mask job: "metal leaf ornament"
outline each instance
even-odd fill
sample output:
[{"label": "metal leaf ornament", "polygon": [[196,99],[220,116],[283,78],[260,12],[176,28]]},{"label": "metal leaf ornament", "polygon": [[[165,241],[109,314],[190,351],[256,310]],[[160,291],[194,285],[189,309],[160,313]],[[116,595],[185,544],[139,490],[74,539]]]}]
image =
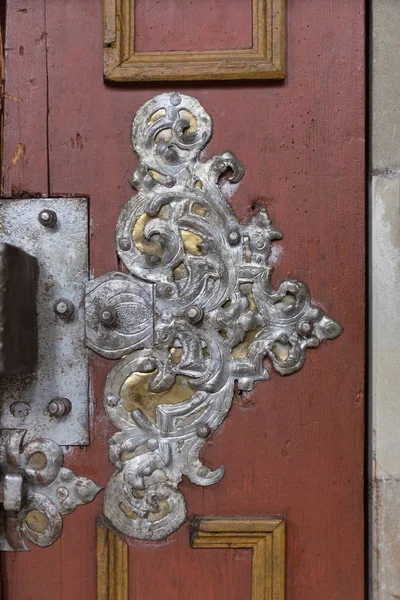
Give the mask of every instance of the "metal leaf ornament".
[{"label": "metal leaf ornament", "polygon": [[251,391],[256,381],[269,379],[266,359],[282,375],[292,374],[303,366],[307,347],[317,347],[323,340],[336,338],[342,331],[340,326],[313,303],[307,285],[295,280],[284,281],[276,291],[271,284],[271,244],[282,236],[272,224],[265,209],[261,207],[248,223],[241,223],[221,193],[220,176],[227,172],[231,182],[239,182],[244,174],[244,167],[230,151],[203,161],[199,158],[212,133],[212,120],[195,98],[177,93],[166,93],[155,97],[141,107],[133,121],[132,145],[141,160],[131,181],[137,193],[122,209],[116,229],[115,241],[118,254],[128,273],[108,273],[90,282],[86,297],[87,344],[103,357],[121,360],[109,371],[105,387],[104,399],[107,415],[120,431],[110,439],[110,457],[116,468],[106,488],[104,508],[106,515],[118,530],[132,537],[155,540],[164,538],[177,529],[186,518],[186,505],[178,486],[184,474],[196,485],[211,485],[223,478],[223,466],[213,472],[199,461],[199,453],[206,440],[224,420],[232,403],[235,381],[239,389]]}]

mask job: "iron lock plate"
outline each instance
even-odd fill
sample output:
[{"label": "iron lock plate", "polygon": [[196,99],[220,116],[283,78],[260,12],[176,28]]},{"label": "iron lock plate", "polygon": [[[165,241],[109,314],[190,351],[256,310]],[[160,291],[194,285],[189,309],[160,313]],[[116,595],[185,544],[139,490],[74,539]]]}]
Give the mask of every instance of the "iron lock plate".
[{"label": "iron lock plate", "polygon": [[[16,245],[37,258],[39,266],[37,297],[38,343],[38,362],[35,374],[26,376],[0,377],[0,428],[21,429],[26,430],[26,441],[36,438],[48,438],[61,445],[85,445],[89,444],[88,423],[88,354],[85,346],[84,323],[84,298],[85,286],[88,280],[88,201],[84,198],[35,198],[20,200],[0,200],[0,242]],[[61,417],[50,414],[48,407],[51,400],[66,397],[70,402],[71,411]],[[61,298],[69,300],[73,306],[73,314],[68,318],[61,318],[54,310],[55,303]],[[46,209],[55,213],[58,218],[53,226],[46,226],[38,220],[40,213]]]}]

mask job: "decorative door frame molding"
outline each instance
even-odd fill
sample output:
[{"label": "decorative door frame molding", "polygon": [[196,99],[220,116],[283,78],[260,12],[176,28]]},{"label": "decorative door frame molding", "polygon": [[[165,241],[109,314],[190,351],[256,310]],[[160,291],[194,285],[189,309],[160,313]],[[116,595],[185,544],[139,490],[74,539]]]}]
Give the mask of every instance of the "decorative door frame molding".
[{"label": "decorative door frame molding", "polygon": [[134,8],[135,0],[104,0],[104,76],[106,80],[123,82],[136,81],[160,81],[260,79],[285,79],[285,0],[247,0],[252,2],[253,23],[252,27],[253,41],[252,48],[246,49],[199,51],[179,51],[138,53],[135,49],[135,19]]},{"label": "decorative door frame molding", "polygon": [[251,600],[284,600],[285,596],[285,520],[280,517],[273,518],[265,517],[251,517],[247,518],[241,517],[196,517],[191,527],[191,544],[193,548],[211,548],[215,549],[222,548],[248,548],[252,550],[252,593]]}]

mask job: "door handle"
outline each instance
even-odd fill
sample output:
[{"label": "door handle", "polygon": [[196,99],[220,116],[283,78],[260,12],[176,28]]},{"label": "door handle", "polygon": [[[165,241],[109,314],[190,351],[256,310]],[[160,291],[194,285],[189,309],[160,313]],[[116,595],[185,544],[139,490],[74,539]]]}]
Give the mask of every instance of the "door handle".
[{"label": "door handle", "polygon": [[314,303],[305,284],[296,280],[286,280],[275,291],[269,278],[273,269],[272,249],[274,241],[282,237],[269,218],[264,206],[257,207],[249,222],[240,222],[225,197],[244,176],[243,164],[229,151],[202,161],[201,154],[212,134],[212,121],[196,98],[176,93],[165,93],[151,99],[139,109],[132,126],[132,145],[140,160],[131,182],[137,193],[122,209],[116,228],[115,240],[117,253],[127,272],[115,272],[102,275],[88,284],[86,302],[86,332],[88,345],[103,357],[119,360],[107,376],[104,393],[106,415],[120,431],[110,439],[110,458],[116,468],[105,491],[104,512],[116,529],[132,537],[155,540],[163,539],[178,528],[186,518],[186,505],[178,486],[184,474],[196,485],[212,485],[223,478],[224,467],[212,471],[200,462],[199,453],[206,441],[225,419],[231,405],[235,386],[240,390],[251,391],[257,381],[269,379],[265,358],[280,375],[292,374],[303,366],[307,350],[341,334],[342,327]]},{"label": "door handle", "polygon": [[0,550],[7,551],[29,550],[28,541],[41,546],[48,546],[58,538],[62,529],[62,517],[81,505],[91,501],[101,488],[92,481],[64,467],[62,445],[88,443],[87,425],[88,387],[87,359],[84,343],[83,297],[87,275],[87,206],[86,199],[67,199],[41,199],[0,201],[0,362]]}]

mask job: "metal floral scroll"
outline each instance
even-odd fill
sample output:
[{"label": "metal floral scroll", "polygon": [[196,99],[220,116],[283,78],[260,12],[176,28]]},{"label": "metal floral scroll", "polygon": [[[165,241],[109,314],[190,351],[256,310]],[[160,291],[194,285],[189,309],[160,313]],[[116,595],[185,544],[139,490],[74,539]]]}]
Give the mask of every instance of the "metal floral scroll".
[{"label": "metal floral scroll", "polygon": [[103,399],[108,417],[119,430],[110,440],[110,457],[116,469],[106,488],[104,507],[105,514],[119,531],[136,538],[163,539],[178,528],[186,518],[186,505],[178,486],[184,474],[196,485],[211,485],[223,478],[223,466],[213,472],[199,461],[199,451],[226,416],[232,403],[235,382],[240,390],[252,391],[256,381],[269,379],[266,358],[281,375],[292,374],[303,366],[307,349],[340,335],[342,328],[313,303],[307,285],[295,280],[284,281],[276,291],[271,284],[271,244],[282,236],[272,224],[265,209],[261,207],[248,223],[240,223],[231,207],[221,194],[220,177],[226,173],[230,182],[239,182],[244,174],[243,165],[230,151],[202,161],[200,155],[212,134],[212,120],[195,98],[175,93],[158,95],[141,107],[133,122],[132,145],[141,160],[131,183],[138,192],[122,209],[116,229],[115,241],[118,255],[127,272],[111,272],[89,282],[86,300],[87,344],[98,354],[111,359],[120,359],[108,374]]},{"label": "metal floral scroll", "polygon": [[62,530],[62,516],[71,513],[77,506],[91,502],[101,488],[88,478],[76,476],[74,472],[63,466],[63,453],[61,447],[53,441],[45,439],[32,440],[24,445],[26,430],[4,429],[0,432],[0,471],[2,475],[2,509],[0,513],[0,551],[28,551],[27,540],[41,547],[48,546],[57,540]]}]

